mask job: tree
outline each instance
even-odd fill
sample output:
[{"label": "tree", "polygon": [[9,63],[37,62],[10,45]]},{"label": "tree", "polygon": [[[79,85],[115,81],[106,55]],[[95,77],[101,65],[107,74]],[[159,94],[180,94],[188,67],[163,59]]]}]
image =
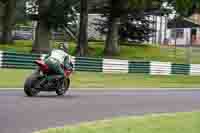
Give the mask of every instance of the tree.
[{"label": "tree", "polygon": [[38,15],[36,14],[31,15],[31,18],[36,21],[37,21],[36,33],[35,37],[36,36],[33,46],[33,52],[41,53],[42,52],[49,52],[51,48],[50,44],[51,30],[63,29],[68,26],[71,24],[69,23],[75,23],[77,18],[76,17],[76,12],[73,7],[73,6],[76,1],[66,0],[39,0],[31,5],[35,5],[34,6],[30,8],[33,8],[37,10],[37,6],[38,8]]},{"label": "tree", "polygon": [[[121,41],[125,41],[130,40],[133,42],[141,43],[145,41],[148,41],[150,37],[152,37],[155,31],[154,27],[150,27],[155,23],[155,21],[148,18],[152,17],[149,15],[163,15],[168,13],[159,9],[159,12],[164,12],[158,14],[155,12],[156,10],[147,11],[141,10],[137,10],[130,12],[125,15],[124,14],[121,18],[121,21],[119,27],[118,36],[119,34],[119,40]],[[93,24],[96,25],[96,30],[97,30],[102,34],[104,35],[107,34],[108,28],[108,17],[105,15],[103,15],[102,14],[101,19],[96,19],[96,22]]]},{"label": "tree", "polygon": [[19,24],[28,25],[29,20],[30,21],[27,16],[26,12],[25,8],[26,10],[25,4],[26,6],[26,0],[17,0],[16,7],[16,19],[15,20],[16,24]]},{"label": "tree", "polygon": [[[145,29],[140,29],[146,27],[147,29],[148,23],[143,23],[145,25],[138,25],[142,28],[138,29],[137,34],[134,33],[136,32],[127,32],[127,30],[123,32],[124,29],[132,29],[132,30],[136,29],[135,26],[139,24],[138,23],[134,25],[133,26],[132,22],[139,19],[136,18],[142,18],[141,16],[143,16],[143,17],[142,22],[147,22],[149,21],[144,21],[145,16],[147,16],[146,12],[152,12],[152,10],[159,9],[161,8],[162,2],[158,0],[116,0],[114,1],[110,0],[110,3],[108,9],[108,30],[106,42],[105,51],[104,49],[106,55],[114,55],[119,54],[120,50],[119,44],[118,43],[118,39],[119,39],[118,35],[123,33],[123,35],[127,35],[132,36],[131,38],[133,39],[135,35],[139,38],[143,36],[144,37],[143,39],[147,37],[143,35],[146,34],[146,35],[149,33],[144,33]],[[148,28],[147,31],[151,32],[153,31]],[[123,28],[120,28],[120,23],[121,25]],[[125,28],[122,26],[126,26],[124,25],[128,26]],[[118,31],[121,29],[122,29],[122,32]],[[128,28],[129,25],[132,28]]]},{"label": "tree", "polygon": [[51,0],[39,0],[37,4],[38,4],[38,10],[39,14],[38,15],[38,19],[37,23],[35,39],[33,45],[32,52],[40,53],[43,52],[49,52],[50,50],[50,27],[48,25],[47,21],[47,17],[49,10],[51,2]]},{"label": "tree", "polygon": [[119,37],[118,35],[120,20],[120,12],[122,8],[120,8],[123,4],[124,6],[126,1],[118,0],[110,0],[109,6],[110,5],[108,20],[108,29],[106,41],[105,47],[104,51],[105,55],[111,56],[116,55],[118,55],[120,51],[120,49],[118,41]]},{"label": "tree", "polygon": [[88,26],[88,0],[81,0],[80,18],[80,26],[79,33],[78,44],[76,50],[77,57],[78,56],[83,56],[87,55],[88,51],[88,32],[87,34]]},{"label": "tree", "polygon": [[2,32],[1,43],[6,44],[11,44],[13,43],[12,32],[13,28],[15,24],[15,20],[16,4],[16,0],[1,0],[1,2],[2,2],[4,6],[3,10],[4,10],[2,18]]},{"label": "tree", "polygon": [[155,23],[151,20],[146,19],[149,15],[153,15],[157,13],[155,12],[161,10],[162,3],[158,0],[130,0],[124,1],[116,0],[114,1],[110,0],[108,4],[106,6],[100,7],[102,12],[104,13],[103,17],[105,18],[101,20],[100,19],[97,29],[101,31],[101,33],[107,34],[106,45],[104,50],[106,55],[114,55],[119,54],[120,50],[118,42],[119,39],[125,40],[130,39],[134,41],[139,42],[148,40],[154,30],[154,29],[150,28],[150,24]]},{"label": "tree", "polygon": [[[1,0],[0,3],[0,32],[2,29],[2,18],[4,14],[4,4]],[[0,40],[1,40],[1,39],[0,38]]]},{"label": "tree", "polygon": [[133,42],[140,43],[145,42],[143,41],[148,41],[151,36],[152,38],[152,36],[155,31],[155,29],[150,26],[156,22],[153,20],[149,20],[148,18],[150,17],[147,15],[142,14],[144,13],[139,13],[135,12],[135,13],[128,14],[127,18],[123,21],[121,22],[120,27],[119,33],[120,39],[121,40],[127,41],[129,40]]},{"label": "tree", "polygon": [[200,12],[200,1],[198,0],[165,0],[168,4],[170,6],[174,7],[174,9],[178,15],[180,15],[182,17],[187,17],[191,15],[195,12],[197,11]]}]

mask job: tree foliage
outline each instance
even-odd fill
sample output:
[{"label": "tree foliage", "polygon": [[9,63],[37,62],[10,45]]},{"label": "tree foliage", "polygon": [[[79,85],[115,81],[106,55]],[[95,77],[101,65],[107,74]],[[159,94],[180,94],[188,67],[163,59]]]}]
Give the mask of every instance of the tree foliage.
[{"label": "tree foliage", "polygon": [[32,10],[36,12],[34,13],[33,11],[30,15],[30,18],[33,20],[37,21],[37,25],[36,30],[35,39],[32,50],[34,52],[49,52],[50,48],[51,48],[50,43],[51,36],[51,31],[52,29],[55,30],[61,29],[62,30],[69,26],[74,25],[72,24],[76,25],[77,20],[76,11],[73,7],[76,1],[66,0],[28,0],[32,6],[27,10]]},{"label": "tree foliage", "polygon": [[168,4],[170,6],[174,7],[174,9],[178,15],[182,16],[183,17],[187,17],[191,15],[195,12],[197,11],[200,12],[200,1],[198,0],[165,0]]},{"label": "tree foliage", "polygon": [[76,48],[76,55],[79,56],[86,56],[88,53],[88,0],[81,0],[80,7],[80,24],[78,40],[78,44]]},{"label": "tree foliage", "polygon": [[25,24],[26,25],[27,24],[29,20],[27,14],[26,13],[26,9],[25,4],[26,6],[25,2],[26,4],[26,0],[18,0],[16,4],[16,17],[15,22],[21,24]]},{"label": "tree foliage", "polygon": [[1,21],[2,26],[2,30],[1,43],[6,44],[12,44],[13,42],[12,31],[14,27],[15,23],[16,11],[16,0],[2,0],[0,1],[3,6],[3,14],[1,14],[2,18],[2,23]]},{"label": "tree foliage", "polygon": [[75,1],[69,0],[54,0],[51,2],[50,9],[47,14],[46,19],[49,26],[55,29],[59,28],[60,27],[66,26],[66,28],[69,24],[73,23],[71,24],[76,24],[77,22],[77,13],[74,7],[73,6],[75,3]]},{"label": "tree foliage", "polygon": [[[119,31],[119,35],[121,40],[127,40],[129,39],[133,41],[138,42],[148,41],[149,39],[155,31],[156,30],[151,27],[155,22],[155,21],[151,19],[152,20],[149,19],[151,15],[157,15],[162,16],[168,13],[170,11],[162,7],[163,2],[156,0],[129,0],[127,5],[123,6],[120,5],[120,8],[114,11],[116,15],[118,15],[121,19]],[[110,4],[105,5],[107,6],[102,7],[102,9],[104,13],[102,16],[103,19],[97,19],[96,23],[93,24],[98,25],[96,29],[100,31],[102,34],[106,34],[108,31],[109,26],[108,25],[109,17],[111,12],[111,8]]]},{"label": "tree foliage", "polygon": [[[48,6],[47,6],[45,10],[39,12],[39,15],[34,15],[30,17],[34,20],[36,20],[43,19],[50,28],[55,29],[62,28],[71,24],[73,24],[77,23],[77,12],[74,7],[77,1],[75,0],[50,0],[50,2]],[[34,8],[34,9],[38,8],[38,5],[39,1],[37,1],[36,4],[32,4],[34,5],[30,8]]]}]

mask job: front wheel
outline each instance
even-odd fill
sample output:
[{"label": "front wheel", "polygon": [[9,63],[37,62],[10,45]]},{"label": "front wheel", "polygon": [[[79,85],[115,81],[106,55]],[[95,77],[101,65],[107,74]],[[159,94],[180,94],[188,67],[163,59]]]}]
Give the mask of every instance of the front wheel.
[{"label": "front wheel", "polygon": [[67,78],[64,80],[64,82],[61,88],[57,90],[56,89],[56,94],[59,96],[61,96],[65,94],[69,89],[70,84],[70,80],[71,79]]},{"label": "front wheel", "polygon": [[39,75],[36,73],[34,73],[26,79],[24,86],[24,91],[26,95],[31,97],[36,96],[39,92],[39,91],[35,89],[35,87],[39,82],[41,80],[38,79]]}]

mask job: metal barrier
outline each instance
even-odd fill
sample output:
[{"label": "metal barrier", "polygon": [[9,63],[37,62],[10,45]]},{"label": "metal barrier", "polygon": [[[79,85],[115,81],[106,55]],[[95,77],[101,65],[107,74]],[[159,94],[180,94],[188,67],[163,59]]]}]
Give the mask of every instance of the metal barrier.
[{"label": "metal barrier", "polygon": [[[158,62],[154,61],[146,62],[140,62],[124,60],[110,59],[95,58],[77,57],[73,57],[73,63],[75,67],[75,71],[83,71],[94,72],[115,73],[141,73],[155,75],[170,75],[174,74],[195,75],[200,75],[200,64],[176,64],[169,62]],[[46,55],[34,54],[26,54],[22,53],[8,52],[0,51],[0,68],[4,68],[23,69],[32,69],[36,68],[36,65],[34,64],[34,60],[41,58],[42,58]]]}]

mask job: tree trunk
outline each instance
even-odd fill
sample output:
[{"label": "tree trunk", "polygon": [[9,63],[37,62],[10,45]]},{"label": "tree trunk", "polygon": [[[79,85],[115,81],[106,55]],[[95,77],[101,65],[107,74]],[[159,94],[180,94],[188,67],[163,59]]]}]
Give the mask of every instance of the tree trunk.
[{"label": "tree trunk", "polygon": [[37,24],[35,35],[35,39],[33,43],[32,52],[37,53],[47,53],[51,50],[50,43],[50,30],[45,21],[41,20],[39,20]]},{"label": "tree trunk", "polygon": [[127,4],[126,1],[122,0],[117,0],[119,1],[113,0],[109,1],[112,3],[110,3],[111,7],[111,10],[108,23],[109,23],[108,26],[108,31],[106,41],[104,52],[106,56],[111,56],[118,55],[120,53],[119,40],[119,30],[120,22],[120,18],[122,14],[120,14],[123,9],[126,8]]},{"label": "tree trunk", "polygon": [[159,28],[160,26],[159,31],[159,45],[162,45],[163,40],[162,42],[162,40],[163,36],[162,38],[163,26],[163,16],[160,16],[160,23]]},{"label": "tree trunk", "polygon": [[118,42],[119,38],[118,40],[119,36],[118,34],[119,28],[120,18],[118,17],[112,17],[111,15],[109,22],[109,30],[107,36],[105,50],[104,48],[105,55],[110,56],[118,55],[120,51],[120,48]]},{"label": "tree trunk", "polygon": [[[4,12],[4,5],[1,1],[0,4],[0,33],[2,30],[2,24]],[[0,34],[0,41],[1,39],[1,32]]]},{"label": "tree trunk", "polygon": [[39,53],[47,53],[51,50],[50,43],[50,26],[49,28],[48,24],[46,20],[49,9],[49,8],[51,1],[52,0],[40,0],[39,2],[38,0],[39,10],[38,8],[39,14],[39,20],[37,21],[37,25],[35,35],[35,39],[33,43],[32,52]]},{"label": "tree trunk", "polygon": [[88,52],[88,33],[87,35],[88,27],[88,0],[81,0],[81,6],[80,21],[80,25],[79,34],[78,45],[76,51],[76,55],[79,56],[86,56]]},{"label": "tree trunk", "polygon": [[167,27],[168,19],[165,15],[164,19],[165,23],[164,28],[164,44],[168,43],[167,40],[166,36],[167,34]]},{"label": "tree trunk", "polygon": [[6,3],[4,10],[4,13],[2,23],[2,34],[1,43],[6,44],[12,44],[13,42],[12,31],[14,27],[15,23],[15,19],[16,5],[16,0],[8,0]]}]

